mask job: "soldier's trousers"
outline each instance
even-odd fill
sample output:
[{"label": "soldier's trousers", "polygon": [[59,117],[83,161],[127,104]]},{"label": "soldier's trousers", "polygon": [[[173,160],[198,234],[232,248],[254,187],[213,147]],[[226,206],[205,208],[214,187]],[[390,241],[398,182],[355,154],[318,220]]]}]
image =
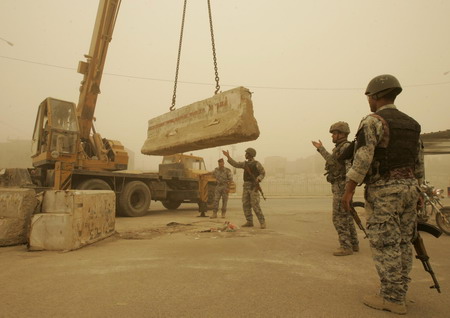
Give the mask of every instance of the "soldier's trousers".
[{"label": "soldier's trousers", "polygon": [[213,212],[218,213],[220,200],[222,197],[222,204],[221,213],[225,213],[227,209],[228,195],[229,191],[228,190],[228,186],[226,185],[217,185],[215,189],[213,205]]},{"label": "soldier's trousers", "polygon": [[345,181],[340,182],[336,182],[332,184],[333,201],[332,208],[333,206],[332,218],[333,224],[338,234],[338,238],[339,242],[341,248],[348,249],[352,249],[353,246],[359,246],[359,241],[357,235],[355,224],[353,218],[350,213],[344,210],[342,206],[341,200],[345,190]]},{"label": "soldier's trousers", "polygon": [[410,281],[409,274],[411,270],[413,257],[411,241],[414,235],[416,218],[416,209],[419,193],[416,179],[402,179],[400,180],[380,181],[375,184],[366,186],[365,199],[366,197],[367,230],[372,252],[373,259],[380,279],[380,295],[386,299],[398,303],[404,302]]},{"label": "soldier's trousers", "polygon": [[252,208],[257,218],[260,223],[265,223],[265,219],[262,211],[260,207],[260,192],[254,189],[251,182],[244,182],[243,187],[242,201],[244,213],[245,217],[248,222],[253,223]]}]

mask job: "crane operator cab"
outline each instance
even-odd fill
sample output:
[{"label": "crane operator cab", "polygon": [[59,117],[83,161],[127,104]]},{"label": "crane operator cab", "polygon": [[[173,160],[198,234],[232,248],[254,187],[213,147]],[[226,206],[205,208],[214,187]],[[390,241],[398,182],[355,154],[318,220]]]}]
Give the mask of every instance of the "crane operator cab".
[{"label": "crane operator cab", "polygon": [[50,166],[54,165],[56,161],[60,161],[75,162],[77,154],[77,145],[79,142],[79,131],[76,113],[76,105],[73,103],[52,98],[47,98],[40,104],[34,130],[32,142],[32,158],[33,166],[37,167],[44,166]]}]

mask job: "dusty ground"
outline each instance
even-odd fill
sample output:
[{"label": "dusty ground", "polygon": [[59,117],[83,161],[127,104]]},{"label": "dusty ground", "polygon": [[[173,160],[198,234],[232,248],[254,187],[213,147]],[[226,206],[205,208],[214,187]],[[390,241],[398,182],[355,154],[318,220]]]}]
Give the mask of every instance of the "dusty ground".
[{"label": "dusty ground", "polygon": [[[116,223],[116,235],[96,244],[71,252],[28,252],[24,246],[0,248],[0,317],[396,317],[396,315],[371,309],[360,303],[363,295],[377,291],[377,277],[370,255],[368,243],[360,232],[361,252],[347,257],[335,257],[330,255],[337,246],[336,236],[330,216],[331,198],[271,199],[261,202],[269,225],[265,231],[257,227],[230,232],[201,232],[209,229],[222,226],[224,219],[199,218],[194,205],[187,205],[176,211],[167,211],[158,203],[153,203],[147,216],[140,218],[117,218]],[[427,234],[422,235],[442,289],[442,295],[430,289],[431,279],[418,260],[414,261],[408,306],[408,317],[447,317],[450,310],[450,236],[435,239]],[[239,199],[230,199],[227,221],[240,225],[244,222]]]}]

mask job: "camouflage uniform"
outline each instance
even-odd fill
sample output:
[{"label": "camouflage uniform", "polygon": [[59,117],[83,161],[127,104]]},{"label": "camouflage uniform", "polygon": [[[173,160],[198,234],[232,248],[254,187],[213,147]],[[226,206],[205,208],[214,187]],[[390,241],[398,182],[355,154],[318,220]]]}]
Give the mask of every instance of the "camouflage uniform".
[{"label": "camouflage uniform", "polygon": [[[388,177],[379,175],[373,162],[375,149],[383,140],[389,132],[380,118],[370,114],[361,121],[357,135],[361,132],[364,137],[362,146],[357,145],[353,163],[347,174],[348,178],[360,184],[365,183],[365,191],[367,226],[367,230],[374,262],[381,282],[380,291],[380,296],[389,301],[400,304],[404,303],[410,280],[409,276],[412,266],[412,251],[411,242],[415,230],[416,220],[416,206],[419,196],[418,179],[423,177],[423,155],[419,141],[417,146],[418,156],[415,160],[415,170],[410,172],[400,169],[391,171]],[[390,104],[378,108],[377,113],[384,109],[396,109],[396,105]]]},{"label": "camouflage uniform", "polygon": [[214,194],[213,210],[214,214],[218,212],[220,199],[222,198],[222,207],[221,211],[223,216],[225,215],[227,207],[228,196],[229,190],[229,184],[233,179],[231,171],[229,168],[224,167],[222,168],[218,167],[214,170],[213,174],[217,182]]},{"label": "camouflage uniform", "polygon": [[[254,188],[254,182],[244,180],[243,187],[242,201],[244,213],[247,222],[252,224],[253,222],[252,208],[261,224],[265,224],[265,218],[262,211],[260,207],[260,195],[259,191]],[[245,162],[237,162],[231,158],[227,160],[232,167],[245,169],[245,165],[253,165],[258,175],[253,174],[260,183],[265,177],[265,171],[262,165],[258,161],[254,160],[249,161]]]},{"label": "camouflage uniform", "polygon": [[341,199],[345,190],[345,176],[350,164],[349,160],[344,161],[339,159],[351,143],[345,140],[344,140],[337,143],[331,154],[322,146],[317,149],[318,151],[326,161],[327,181],[331,183],[332,187],[333,198],[332,209],[332,220],[335,228],[338,234],[339,243],[341,248],[347,250],[351,250],[358,247],[359,243],[355,226],[353,219],[350,213],[344,210],[341,203]]}]

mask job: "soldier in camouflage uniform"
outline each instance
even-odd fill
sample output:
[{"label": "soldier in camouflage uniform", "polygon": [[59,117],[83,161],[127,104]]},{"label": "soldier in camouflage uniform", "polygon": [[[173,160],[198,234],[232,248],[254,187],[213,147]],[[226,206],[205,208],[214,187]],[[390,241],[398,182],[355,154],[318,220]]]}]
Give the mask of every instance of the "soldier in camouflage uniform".
[{"label": "soldier in camouflage uniform", "polygon": [[222,203],[221,214],[222,218],[225,218],[227,206],[228,196],[230,183],[233,181],[231,170],[228,168],[224,167],[224,161],[222,158],[218,160],[218,167],[212,172],[217,182],[215,189],[214,195],[213,210],[213,215],[209,218],[217,218],[217,214],[219,207],[220,200],[222,197]]},{"label": "soldier in camouflage uniform", "polygon": [[402,89],[397,79],[391,75],[379,75],[369,82],[366,93],[372,113],[362,120],[358,129],[353,164],[347,174],[348,179],[342,203],[348,211],[356,184],[366,183],[365,191],[367,230],[373,257],[380,280],[380,289],[378,294],[364,297],[363,301],[367,306],[380,310],[385,310],[400,314],[406,314],[405,298],[410,280],[409,274],[412,267],[412,251],[411,242],[416,228],[416,207],[419,196],[418,180],[423,177],[423,156],[420,140],[420,125],[412,118],[398,110],[394,104],[395,99]]},{"label": "soldier in camouflage uniform", "polygon": [[326,171],[327,181],[331,183],[332,187],[333,198],[332,209],[332,220],[338,235],[340,247],[332,254],[336,256],[347,256],[359,251],[359,243],[354,222],[351,214],[343,209],[341,202],[345,187],[346,173],[350,165],[350,161],[343,158],[346,151],[351,144],[347,139],[350,132],[349,125],[345,122],[340,121],[332,125],[329,131],[332,135],[332,140],[335,146],[331,154],[325,149],[321,141],[312,141],[313,145],[326,161],[325,167]]},{"label": "soldier in camouflage uniform", "polygon": [[255,213],[260,223],[261,229],[265,229],[266,225],[265,218],[260,207],[260,194],[256,186],[265,178],[265,171],[262,165],[253,158],[256,156],[256,150],[252,148],[248,148],[245,152],[245,158],[248,159],[244,162],[237,162],[231,158],[228,151],[223,151],[223,154],[228,158],[228,162],[231,166],[244,169],[244,179],[242,199],[244,214],[247,222],[241,226],[245,227],[253,227],[253,221],[252,208]]}]

